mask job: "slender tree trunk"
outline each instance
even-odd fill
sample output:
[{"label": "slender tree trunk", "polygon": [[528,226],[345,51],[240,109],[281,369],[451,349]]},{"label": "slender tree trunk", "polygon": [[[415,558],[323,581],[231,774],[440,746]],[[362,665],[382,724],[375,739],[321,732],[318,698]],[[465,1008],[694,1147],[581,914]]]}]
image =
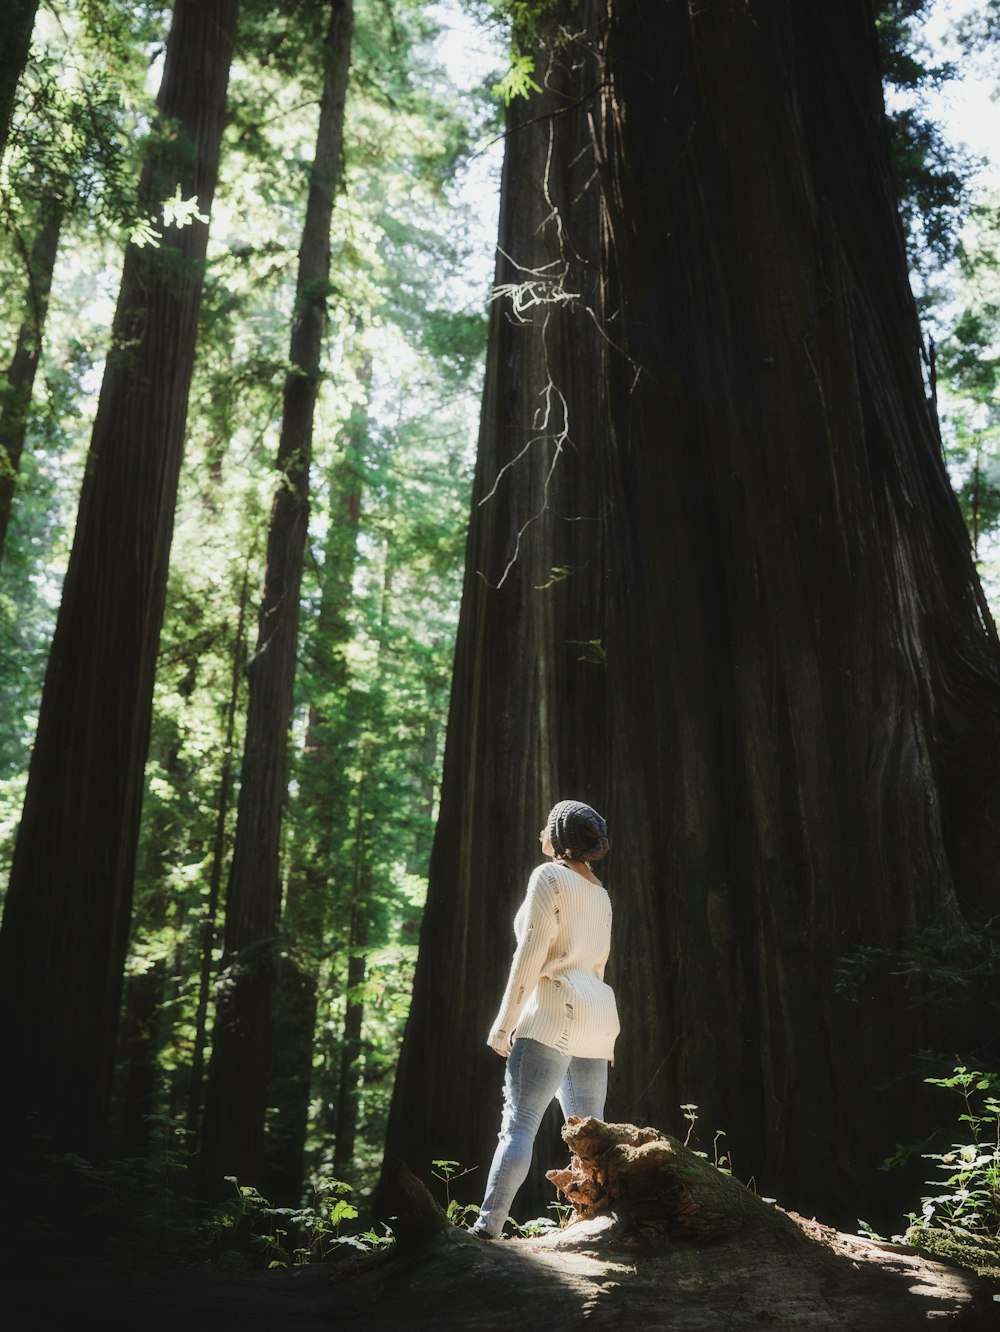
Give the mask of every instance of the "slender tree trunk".
[{"label": "slender tree trunk", "polygon": [[[920,1050],[995,1052],[996,1022],[986,992],[970,1003],[928,1003],[920,976],[861,971],[863,1011],[842,988],[849,958],[891,954],[919,934],[961,937],[996,913],[1000,815],[998,648],[920,378],[920,336],[893,194],[872,13],[865,0],[587,3],[556,14],[538,63],[546,93],[515,109],[504,169],[498,278],[505,300],[494,309],[441,805],[411,1013],[397,1077],[386,1154],[425,1173],[436,1156],[486,1165],[499,1121],[501,1066],[483,1045],[511,955],[510,922],[532,864],[534,833],[554,798],[586,798],[608,815],[615,843],[605,871],[617,913],[609,977],[623,1018],[608,1107],[611,1118],[678,1125],[680,1102],[698,1102],[705,1123],[726,1129],[738,1171],[787,1205],[853,1225],[859,1214],[891,1224],[903,1199],[876,1167],[895,1142],[920,1139],[930,1125],[916,1058]],[[528,1212],[546,1197],[534,1184],[522,1198]]]},{"label": "slender tree trunk", "polygon": [[158,959],[149,970],[129,977],[124,989],[121,1050],[123,1073],[120,1101],[120,1123],[116,1137],[115,1154],[123,1159],[147,1156],[151,1139],[150,1118],[160,1106],[161,1074],[156,1057],[163,1044],[160,1023],[166,992],[166,971],[163,959]]},{"label": "slender tree trunk", "polygon": [[27,63],[39,0],[0,0],[0,156],[3,155],[8,139],[18,83]]},{"label": "slender tree trunk", "polygon": [[214,1029],[204,1129],[204,1149],[208,1188],[225,1175],[236,1175],[242,1183],[262,1183],[266,1087],[271,1054],[271,1009],[276,975],[280,902],[280,837],[287,782],[287,751],[297,653],[300,585],[309,511],[308,491],[314,407],[319,384],[330,259],[330,229],[341,151],[353,15],[352,0],[335,0],[331,6],[317,142],[299,258],[299,269],[277,465],[282,481],[272,511],[257,646],[248,668],[249,701],[233,860],[227,896],[223,962],[225,975]]},{"label": "slender tree trunk", "polygon": [[[0,938],[0,993],[12,1034],[11,1067],[17,1069],[4,1109],[22,1129],[26,1113],[52,1145],[92,1157],[104,1146],[151,710],[151,701],[190,382],[194,360],[208,226],[197,220],[183,229],[166,228],[159,249],[129,247],[79,510],[76,532],[51,652]],[[207,7],[190,0],[176,0],[158,105],[164,128],[154,138],[139,190],[148,208],[175,193],[196,198],[202,215],[209,213],[216,181],[237,4],[229,0]]]},{"label": "slender tree trunk", "polygon": [[355,851],[348,947],[348,963],[345,1013],[342,1036],[336,1108],[336,1124],[333,1163],[333,1172],[336,1179],[350,1179],[357,1133],[359,1068],[364,1017],[363,987],[366,975],[368,934],[367,911],[371,888],[371,867],[366,832],[367,755],[363,755],[357,798],[355,826]]},{"label": "slender tree trunk", "polygon": [[367,956],[364,950],[368,941],[367,924],[358,908],[352,921],[347,979],[347,999],[341,1047],[336,1116],[336,1129],[332,1173],[339,1180],[350,1180],[353,1174],[353,1161],[358,1129],[360,1065],[365,1007],[362,992],[366,977]]},{"label": "slender tree trunk", "polygon": [[331,906],[345,896],[338,856],[349,835],[344,819],[350,806],[350,787],[345,757],[354,737],[354,721],[348,714],[348,676],[345,653],[351,634],[348,618],[357,558],[357,539],[361,510],[372,357],[365,353],[357,377],[365,392],[345,425],[342,456],[335,471],[331,521],[323,560],[320,603],[312,633],[312,650],[307,654],[310,703],[305,746],[297,767],[296,865],[289,877],[281,929],[291,948],[279,971],[275,1001],[275,1050],[267,1098],[269,1107],[267,1196],[276,1202],[292,1204],[300,1199],[304,1175],[317,1008],[316,968],[340,922],[330,922]]},{"label": "slender tree trunk", "polygon": [[190,1141],[197,1142],[201,1126],[205,1050],[207,1042],[207,1019],[216,941],[219,903],[225,857],[227,825],[232,796],[235,728],[238,704],[246,659],[246,614],[249,596],[249,560],[242,581],[235,640],[229,698],[227,706],[222,768],[220,774],[206,913],[202,929],[201,952],[191,1068],[187,1100],[186,1125]]},{"label": "slender tree trunk", "polygon": [[350,785],[342,752],[353,743],[356,728],[347,715],[349,676],[345,654],[352,635],[349,619],[358,554],[358,541],[366,465],[365,455],[369,430],[369,398],[373,371],[371,355],[364,352],[357,377],[364,396],[353,407],[343,432],[343,454],[334,469],[330,525],[325,543],[319,607],[311,633],[310,649],[307,655],[310,702],[305,744],[298,766],[299,821],[307,846],[299,858],[304,867],[290,877],[283,922],[286,934],[307,944],[321,940],[338,848],[350,835]]},{"label": "slender tree trunk", "polygon": [[[164,958],[158,958],[147,970],[129,975],[124,984],[110,1130],[110,1152],[117,1157],[135,1157],[145,1153],[150,1142],[148,1119],[154,1112],[167,1113],[170,1096],[165,1074],[158,1068],[157,1054],[169,1039],[165,1017],[170,996],[168,978],[180,975],[175,956],[168,973]],[[167,927],[169,913],[168,873],[176,843],[173,813],[168,806],[158,805],[144,822],[137,868],[135,913],[153,935]],[[176,787],[182,779],[177,739],[152,749],[168,781]],[[192,690],[195,678],[194,663],[187,662]]]},{"label": "slender tree trunk", "polygon": [[16,482],[19,471],[30,411],[35,377],[40,358],[43,334],[62,221],[62,212],[54,208],[46,214],[35,233],[27,264],[28,288],[27,312],[19,330],[15,352],[7,371],[5,389],[0,407],[0,564],[2,559]]}]

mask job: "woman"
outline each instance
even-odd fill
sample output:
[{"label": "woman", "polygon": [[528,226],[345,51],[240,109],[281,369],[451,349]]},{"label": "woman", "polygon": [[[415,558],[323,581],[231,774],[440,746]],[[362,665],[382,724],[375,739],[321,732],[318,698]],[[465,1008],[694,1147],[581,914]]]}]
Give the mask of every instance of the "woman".
[{"label": "woman", "polygon": [[543,1115],[554,1095],[558,1097],[564,1116],[603,1117],[609,1067],[619,1026],[614,993],[602,980],[610,946],[612,911],[609,896],[591,866],[606,855],[609,845],[605,820],[591,807],[575,800],[556,803],[540,836],[542,851],[552,862],[535,868],[514,923],[517,945],[500,1011],[487,1040],[491,1048],[507,1059],[502,1125],[483,1203],[472,1233],[489,1239],[499,1236],[517,1191],[528,1173],[534,1139]]}]

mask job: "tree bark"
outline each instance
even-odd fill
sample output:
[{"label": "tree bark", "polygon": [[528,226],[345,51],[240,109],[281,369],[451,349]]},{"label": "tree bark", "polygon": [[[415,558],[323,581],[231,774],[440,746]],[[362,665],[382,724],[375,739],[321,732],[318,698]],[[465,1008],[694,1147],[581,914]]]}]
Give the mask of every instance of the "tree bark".
[{"label": "tree bark", "polygon": [[362,991],[366,976],[367,956],[365,949],[368,943],[367,900],[371,886],[371,873],[363,837],[359,837],[360,845],[357,855],[360,863],[351,915],[346,1000],[340,1057],[333,1164],[334,1178],[349,1181],[353,1173],[353,1160],[357,1135],[360,1069],[359,1064],[363,1048],[362,1041],[365,1006]]},{"label": "tree bark", "polygon": [[124,987],[121,1049],[123,1073],[120,1095],[119,1123],[115,1138],[115,1155],[125,1159],[137,1159],[148,1156],[151,1139],[150,1117],[160,1109],[161,1076],[156,1055],[164,1044],[159,1019],[164,1010],[167,976],[163,959],[158,959],[147,971],[131,976]]},{"label": "tree bark", "polygon": [[52,208],[44,216],[37,229],[28,258],[27,269],[28,287],[27,312],[20,327],[14,355],[8,368],[0,413],[0,564],[2,558],[27,429],[35,377],[40,358],[43,335],[62,222],[62,211]]},{"label": "tree bark", "polygon": [[0,156],[4,154],[9,134],[18,84],[28,60],[33,29],[39,0],[0,0],[0,31],[3,35],[3,40],[0,44]]},{"label": "tree bark", "polygon": [[[864,0],[700,5],[589,2],[555,13],[537,62],[545,92],[513,110],[502,182],[500,251],[441,804],[413,1001],[396,1083],[386,1151],[424,1174],[437,1156],[486,1165],[499,1118],[501,1066],[483,1046],[513,949],[508,924],[523,893],[538,825],[555,798],[586,798],[608,816],[615,842],[606,873],[616,912],[610,979],[623,1018],[608,1106],[611,1115],[676,1124],[680,1103],[697,1102],[704,1122],[726,1130],[738,1170],[780,1201],[853,1227],[859,1214],[891,1226],[917,1182],[876,1174],[894,1142],[920,1139],[934,1120],[921,1095],[919,1050],[997,1052],[990,999],[932,1004],[920,974],[865,976],[863,1012],[838,987],[847,956],[901,950],[917,937],[973,935],[997,909],[1000,701],[997,645],[920,377],[920,336],[893,194],[872,14]],[[520,1210],[541,1210],[545,1139]]]},{"label": "tree bark", "polygon": [[244,1184],[262,1184],[267,1079],[271,1056],[271,1008],[276,977],[280,904],[280,836],[287,785],[287,751],[297,653],[300,585],[309,511],[309,481],[314,407],[319,384],[330,262],[330,228],[341,155],[353,14],[352,0],[333,0],[327,37],[319,125],[302,238],[277,467],[282,482],[272,509],[257,645],[248,667],[249,701],[232,867],[227,894],[223,970],[209,1073],[203,1143],[209,1185],[233,1174]]},{"label": "tree bark", "polygon": [[201,939],[201,950],[191,1063],[186,1108],[186,1125],[190,1140],[198,1144],[202,1121],[205,1053],[207,1043],[207,1023],[215,950],[218,933],[218,913],[226,853],[227,827],[233,791],[233,770],[236,718],[246,660],[246,614],[249,595],[249,561],[247,562],[241,587],[237,625],[235,637],[221,771],[219,781],[208,895]]},{"label": "tree bark", "polygon": [[[14,1039],[12,1066],[19,1069],[4,1107],[21,1133],[27,1113],[52,1146],[90,1156],[103,1150],[150,722],[152,690],[201,297],[207,226],[197,220],[185,228],[166,227],[159,249],[128,248],[77,522],[48,668],[0,939],[0,993]],[[177,190],[208,214],[216,182],[237,3],[223,0],[209,9],[191,0],[175,4],[158,106],[164,129],[153,140],[140,185],[141,198],[150,210]]]},{"label": "tree bark", "polygon": [[[320,956],[337,948],[349,894],[344,883],[351,878],[339,865],[349,834],[351,798],[347,753],[355,738],[356,720],[350,713],[346,648],[351,636],[348,614],[352,600],[363,484],[373,357],[363,353],[358,378],[364,398],[353,407],[343,433],[343,453],[334,471],[331,519],[322,563],[320,601],[306,653],[309,708],[305,745],[297,766],[294,868],[290,874],[282,917],[282,932],[291,949],[279,974],[275,1000],[276,1050],[269,1083],[268,1197],[279,1202],[300,1198],[305,1171],[308,1109],[312,1088],[317,996],[316,970]],[[336,1136],[336,1118],[329,1127]]]}]

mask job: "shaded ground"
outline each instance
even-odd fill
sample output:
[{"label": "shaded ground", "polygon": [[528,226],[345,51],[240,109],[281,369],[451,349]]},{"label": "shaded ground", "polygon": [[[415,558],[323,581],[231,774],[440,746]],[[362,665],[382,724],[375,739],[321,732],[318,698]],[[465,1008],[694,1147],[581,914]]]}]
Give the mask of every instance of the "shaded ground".
[{"label": "shaded ground", "polygon": [[769,1329],[773,1332],[912,1332],[925,1326],[1000,1330],[1000,1282],[898,1245],[849,1236],[768,1204],[658,1130],[572,1119],[562,1133],[574,1155],[567,1170],[551,1174],[583,1219],[540,1238],[487,1242],[451,1227],[424,1187],[403,1165],[397,1175],[396,1245],[367,1255],[344,1245],[334,1263],[245,1275],[207,1267],[155,1273],[68,1274],[53,1264],[50,1272],[6,1280],[2,1305],[11,1331],[61,1329],[96,1318],[105,1329],[195,1332],[200,1329],[282,1332],[335,1328],[351,1332],[387,1332],[391,1329],[603,1329],[673,1329],[677,1332],[736,1332],[740,1329]]},{"label": "shaded ground", "polygon": [[998,1287],[965,1270],[926,1259],[913,1251],[840,1234],[807,1222],[795,1222],[805,1244],[798,1253],[739,1235],[708,1244],[623,1238],[621,1220],[607,1214],[538,1239],[485,1243],[452,1228],[380,1255],[348,1255],[340,1263],[254,1274],[229,1273],[215,1269],[64,1279],[53,1269],[50,1279],[8,1280],[2,1303],[10,1332],[67,1328],[94,1319],[104,1328],[167,1332],[212,1328],[300,1332],[333,1328],[371,1332],[428,1328],[501,1329],[528,1326],[552,1330],[668,1328],[684,1332],[717,1332],[721,1329],[851,1329],[910,1332],[925,1326],[970,1329],[1000,1328],[1000,1305],[992,1298]]}]

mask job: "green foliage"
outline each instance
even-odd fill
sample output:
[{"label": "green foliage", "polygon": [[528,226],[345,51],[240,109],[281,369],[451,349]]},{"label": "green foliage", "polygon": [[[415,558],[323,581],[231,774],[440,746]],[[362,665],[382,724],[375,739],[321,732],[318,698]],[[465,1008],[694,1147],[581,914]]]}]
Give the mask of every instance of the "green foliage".
[{"label": "green foliage", "polygon": [[481,24],[501,29],[509,46],[507,66],[502,75],[490,86],[490,94],[508,108],[517,97],[527,98],[543,90],[535,78],[536,68],[535,54],[543,44],[546,21],[557,9],[556,0],[466,0]]},{"label": "green foliage", "polygon": [[1000,210],[994,201],[975,208],[965,229],[959,255],[960,267],[959,312],[938,351],[941,412],[947,465],[970,533],[974,553],[988,594],[996,597],[1000,590],[1000,563],[995,542],[1000,525],[1000,238]]},{"label": "green foliage", "polygon": [[234,1189],[233,1197],[215,1210],[207,1228],[214,1241],[224,1240],[229,1234],[249,1230],[252,1242],[265,1268],[295,1267],[326,1260],[342,1245],[368,1252],[394,1243],[389,1226],[351,1234],[341,1234],[342,1227],[359,1217],[358,1209],[344,1197],[352,1189],[345,1182],[331,1179],[320,1180],[314,1189],[311,1204],[301,1207],[273,1207],[256,1188],[240,1185],[234,1177],[229,1177]]},{"label": "green foliage", "polygon": [[[920,1212],[907,1214],[909,1224],[904,1234],[892,1236],[895,1242],[904,1242],[932,1254],[971,1268],[983,1275],[1000,1279],[1000,1074],[957,1064],[948,1075],[924,1077],[925,1083],[951,1093],[961,1101],[952,1126],[937,1135],[951,1140],[940,1151],[924,1151],[925,1143],[902,1146],[882,1165],[887,1170],[919,1156],[933,1163],[934,1177],[925,1183],[934,1191],[922,1196]],[[878,1241],[885,1240],[867,1222],[859,1221],[859,1233]]]},{"label": "green foliage", "polygon": [[491,90],[494,95],[503,100],[505,106],[509,106],[516,97],[528,98],[531,92],[542,92],[541,87],[532,76],[535,70],[535,61],[532,56],[519,51],[515,48],[511,54],[510,66],[501,79],[493,85]]},{"label": "green foliage", "polygon": [[9,1170],[7,1202],[23,1186],[25,1195],[15,1210],[20,1217],[17,1240],[29,1261],[44,1253],[59,1255],[60,1264],[85,1268],[109,1261],[124,1269],[161,1268],[204,1261],[208,1216],[193,1194],[189,1144],[182,1125],[162,1115],[149,1120],[149,1144],[145,1154],[95,1163],[70,1153],[41,1156],[28,1176],[19,1177],[19,1167]]},{"label": "green foliage", "polygon": [[[315,1033],[306,1038],[306,1178],[347,1177],[357,1193],[310,1219],[284,1195],[268,1220],[272,1260],[326,1243],[374,1180],[413,974],[441,762],[486,325],[483,294],[459,279],[469,257],[468,218],[454,200],[454,182],[496,105],[484,94],[458,95],[433,61],[437,19],[417,0],[358,0],[341,178],[331,237],[332,279],[325,293],[329,320],[315,427],[313,494],[285,834],[286,905],[279,953],[319,996]],[[295,290],[295,271],[312,153],[328,5],[243,0],[219,185],[213,207],[205,288],[156,684],[126,986],[156,977],[158,1003],[143,1035],[151,1085],[141,1106],[118,1106],[136,1140],[143,1111],[197,1125],[195,1062],[211,1027],[201,1009],[203,967],[216,983],[242,747],[246,640],[252,637],[269,509],[279,478],[273,470]],[[16,330],[24,312],[23,262],[42,208],[57,205],[67,213],[0,590],[0,870],[9,858],[114,306],[123,245],[141,220],[158,231],[163,211],[141,214],[135,197],[141,159],[155,117],[154,84],[169,13],[158,6],[70,0],[41,16],[5,168],[5,232],[0,238],[0,323]],[[344,1171],[332,1171],[343,1080],[356,1090],[357,1138]],[[361,1046],[342,1072],[347,1011],[363,1006]],[[340,506],[348,491],[359,512],[349,541]],[[191,200],[166,201],[169,221],[189,219]],[[266,1202],[240,1194],[261,1223]],[[362,979],[348,983],[348,966],[363,957]],[[287,1125],[276,1114],[268,1127],[275,1141]]]},{"label": "green foliage", "polygon": [[38,212],[56,210],[79,219],[83,225],[111,228],[126,236],[136,220],[136,187],[143,135],[152,111],[152,99],[146,87],[147,50],[163,37],[163,11],[153,4],[102,6],[77,0],[69,0],[54,13],[41,9],[33,35],[32,54],[19,91],[9,149],[3,164],[3,211],[7,228],[24,228]]},{"label": "green foliage", "polygon": [[97,1164],[70,1154],[44,1157],[30,1181],[30,1195],[23,1207],[22,1241],[29,1255],[47,1251],[71,1257],[86,1267],[110,1261],[127,1270],[162,1269],[184,1264],[202,1265],[208,1258],[218,1266],[241,1268],[298,1267],[327,1260],[347,1247],[367,1253],[394,1243],[391,1227],[357,1228],[359,1210],[347,1197],[351,1186],[331,1178],[318,1181],[307,1206],[275,1208],[259,1190],[230,1177],[231,1194],[212,1207],[196,1199],[193,1186],[198,1170],[183,1126],[163,1116],[150,1118],[151,1144],[145,1156],[116,1159]]},{"label": "green foliage", "polygon": [[889,0],[881,6],[876,20],[885,86],[891,147],[901,216],[906,234],[911,269],[920,279],[919,297],[924,304],[933,299],[932,274],[952,257],[957,247],[960,227],[970,207],[967,183],[974,164],[968,154],[948,143],[927,111],[926,92],[940,88],[957,74],[953,63],[931,63],[931,54],[920,29],[928,7],[928,0]]},{"label": "green foliage", "polygon": [[458,1161],[444,1160],[434,1160],[432,1175],[444,1183],[445,1203],[445,1215],[450,1224],[457,1227],[467,1228],[470,1224],[470,1216],[474,1220],[480,1210],[477,1204],[461,1204],[451,1197],[451,1183],[473,1172],[476,1167],[463,1167]]},{"label": "green foliage", "polygon": [[942,1191],[921,1198],[921,1215],[911,1215],[911,1232],[918,1236],[922,1229],[932,1227],[1000,1239],[1000,1076],[958,1065],[948,1077],[923,1079],[927,1083],[956,1093],[963,1103],[957,1119],[962,1141],[952,1143],[945,1151],[922,1153],[925,1159],[935,1162],[936,1178],[927,1182]]},{"label": "green foliage", "polygon": [[[481,103],[454,98],[427,56],[435,26],[419,4],[398,5],[389,34],[382,5],[358,3],[341,177],[331,238],[332,274],[326,294],[329,322],[315,424],[311,511],[286,821],[282,955],[312,982],[318,1003],[315,1031],[294,1036],[306,1065],[306,1179],[346,1177],[362,1196],[376,1176],[396,1057],[408,1005],[428,862],[457,609],[485,316],[447,276],[463,263],[465,220],[449,201],[450,183],[469,147]],[[159,666],[129,969],[165,965],[168,985],[158,1033],[159,1099],[187,1086],[198,1032],[199,973],[207,937],[216,967],[224,901],[211,922],[212,878],[219,871],[216,824],[225,803],[223,858],[231,844],[239,770],[224,790],[227,714],[242,647],[236,632],[240,589],[248,574],[251,636],[271,497],[282,479],[273,472],[301,225],[315,128],[320,6],[253,3],[243,7],[220,183],[213,212],[203,312]],[[276,1072],[268,1129],[272,1146],[297,1129],[282,1099],[303,1069]],[[352,1005],[363,1013],[360,1046],[344,1066],[345,1022]],[[353,1154],[333,1168],[344,1112],[357,1116]],[[245,693],[239,672],[233,753],[241,753]],[[273,1225],[275,1262],[295,1250]],[[284,1003],[282,1022],[296,1022],[295,995]],[[359,957],[361,980],[347,981]],[[340,1094],[346,1078],[354,1109]]]},{"label": "green foliage", "polygon": [[835,974],[837,992],[848,1002],[862,1004],[874,985],[908,982],[907,1001],[914,1005],[963,1005],[995,1002],[996,980],[1000,972],[1000,939],[997,934],[997,921],[988,921],[978,928],[969,928],[960,932],[941,926],[931,926],[914,933],[894,949],[873,945],[861,945],[839,959]]},{"label": "green foliage", "polygon": [[510,1218],[513,1234],[523,1238],[535,1238],[566,1226],[569,1222],[574,1210],[571,1204],[557,1200],[547,1204],[547,1209],[553,1212],[554,1216],[550,1217],[544,1216],[531,1219],[521,1224],[513,1223]]}]

